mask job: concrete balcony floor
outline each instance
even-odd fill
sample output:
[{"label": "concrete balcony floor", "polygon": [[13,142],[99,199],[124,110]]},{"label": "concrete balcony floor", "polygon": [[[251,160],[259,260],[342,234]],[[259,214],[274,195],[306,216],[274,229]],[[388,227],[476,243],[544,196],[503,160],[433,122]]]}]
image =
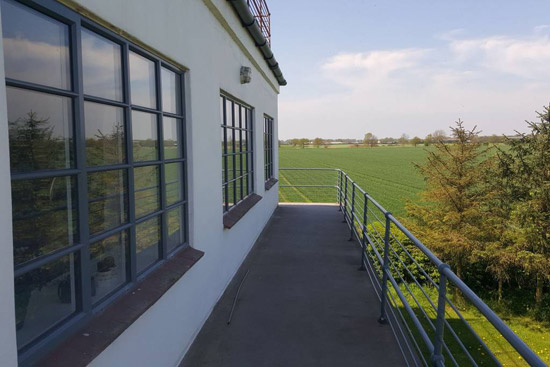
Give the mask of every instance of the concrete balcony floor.
[{"label": "concrete balcony floor", "polygon": [[[273,217],[210,316],[191,347],[181,365],[185,367],[251,367],[298,366],[302,367],[375,366],[386,367],[406,365],[389,325],[380,325],[377,321],[379,314],[379,302],[366,273],[358,270],[360,262],[360,250],[356,242],[348,242],[349,230],[336,206],[324,205],[282,205],[276,209]],[[227,323],[238,286],[247,270],[248,274],[242,286],[231,324]]]}]

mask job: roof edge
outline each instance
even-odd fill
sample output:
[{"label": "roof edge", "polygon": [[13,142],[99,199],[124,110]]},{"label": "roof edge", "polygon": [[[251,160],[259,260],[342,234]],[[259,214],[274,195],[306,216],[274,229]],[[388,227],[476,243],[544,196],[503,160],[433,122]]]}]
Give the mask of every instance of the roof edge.
[{"label": "roof edge", "polygon": [[247,4],[246,0],[227,0],[233,7],[240,19],[242,24],[248,31],[255,43],[255,44],[263,55],[266,62],[272,71],[280,86],[285,86],[287,83],[271,49],[266,39],[263,35],[257,23],[256,19],[252,14]]}]

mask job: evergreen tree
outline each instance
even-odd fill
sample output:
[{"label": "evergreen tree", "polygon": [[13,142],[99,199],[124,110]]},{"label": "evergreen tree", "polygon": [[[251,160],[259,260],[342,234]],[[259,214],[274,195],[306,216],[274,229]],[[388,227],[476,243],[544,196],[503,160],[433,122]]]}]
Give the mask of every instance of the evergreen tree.
[{"label": "evergreen tree", "polygon": [[522,134],[520,139],[507,141],[511,149],[502,152],[502,156],[511,163],[513,169],[515,193],[517,200],[511,213],[511,220],[516,229],[515,234],[515,248],[519,262],[524,271],[533,278],[535,285],[535,298],[537,306],[541,305],[545,286],[550,278],[550,109],[546,106],[543,113],[539,113],[540,122],[527,122],[531,131],[529,134]]},{"label": "evergreen tree", "polygon": [[425,164],[415,166],[424,175],[426,182],[426,190],[421,195],[420,203],[408,203],[406,207],[413,229],[438,256],[453,267],[459,277],[463,277],[466,268],[472,259],[472,255],[479,246],[479,239],[482,228],[482,216],[480,210],[480,204],[483,199],[481,157],[484,153],[476,139],[479,133],[475,128],[468,130],[464,127],[463,122],[459,120],[455,127],[451,127],[452,136],[458,141],[453,144],[445,144],[441,139],[434,141],[434,149],[427,151],[427,160]]}]

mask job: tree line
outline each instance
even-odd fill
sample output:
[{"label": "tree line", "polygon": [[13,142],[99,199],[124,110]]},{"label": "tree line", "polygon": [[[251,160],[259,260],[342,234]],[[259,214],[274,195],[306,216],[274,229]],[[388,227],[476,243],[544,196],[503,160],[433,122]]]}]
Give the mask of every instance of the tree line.
[{"label": "tree line", "polygon": [[[451,265],[457,275],[476,287],[494,294],[499,302],[515,293],[530,294],[529,299],[534,300],[535,306],[522,311],[530,312],[539,320],[550,320],[550,297],[548,293],[550,282],[550,109],[546,106],[536,122],[528,122],[529,132],[514,138],[504,138],[504,144],[484,144],[476,127],[468,130],[460,120],[451,129],[452,144],[442,139],[435,140],[432,149],[427,150],[426,162],[415,165],[426,181],[426,189],[421,193],[419,201],[407,203],[407,225],[444,261]],[[534,303],[530,301],[525,303],[527,308]]]},{"label": "tree line", "polygon": [[[441,141],[449,143],[455,142],[455,137],[446,135],[445,131],[440,129],[433,132],[422,138],[415,136],[411,139],[408,134],[403,134],[398,138],[389,137],[379,138],[371,132],[367,132],[362,139],[345,138],[341,139],[325,139],[318,137],[313,139],[303,138],[294,138],[286,140],[280,140],[278,145],[289,145],[302,148],[309,146],[318,147],[339,144],[347,144],[357,146],[363,145],[369,147],[376,147],[380,145],[411,145],[416,146],[421,145],[428,146]],[[503,143],[508,139],[517,139],[519,136],[508,137],[494,134],[489,136],[482,136],[480,135],[476,137],[477,141],[483,144],[491,144]]]}]

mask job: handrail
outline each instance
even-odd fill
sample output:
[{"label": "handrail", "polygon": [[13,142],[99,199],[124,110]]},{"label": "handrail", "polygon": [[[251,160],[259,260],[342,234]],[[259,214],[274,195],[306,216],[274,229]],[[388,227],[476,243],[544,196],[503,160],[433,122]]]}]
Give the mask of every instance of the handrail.
[{"label": "handrail", "polygon": [[[448,344],[453,341],[473,366],[478,366],[476,358],[464,343],[447,319],[446,304],[455,312],[479,345],[497,366],[502,366],[501,362],[447,296],[448,282],[457,288],[530,366],[548,367],[527,344],[512,331],[496,313],[441,260],[397,219],[363,189],[343,170],[336,168],[304,168],[290,167],[280,169],[280,190],[291,188],[305,190],[315,188],[336,189],[336,200],[350,229],[350,240],[354,238],[361,244],[361,268],[368,270],[381,299],[381,311],[380,322],[400,323],[403,327],[392,327],[393,331],[401,330],[402,335],[397,337],[411,350],[411,339],[417,354],[414,363],[420,365],[442,367],[446,366],[445,355],[455,366],[460,367]],[[427,258],[439,275],[439,285],[434,281],[401,241],[395,236],[400,233],[406,237],[412,246],[418,250]],[[336,185],[330,176],[312,183],[305,182],[291,183],[291,179],[300,172],[310,175],[331,175],[336,173]],[[407,284],[405,278],[411,278],[427,299],[430,307],[424,309]],[[437,302],[432,301],[422,284],[426,282],[437,290]],[[410,327],[409,322],[422,341],[425,349],[420,348]],[[421,273],[425,280],[415,278],[409,266],[413,266]],[[417,315],[409,301],[409,295],[423,314]],[[405,315],[398,309],[397,300],[401,302]],[[423,355],[427,351],[430,356],[427,362]],[[444,338],[445,328],[449,329],[449,334]],[[432,326],[428,329],[423,326],[423,322]],[[403,251],[400,256],[397,251]]]}]

